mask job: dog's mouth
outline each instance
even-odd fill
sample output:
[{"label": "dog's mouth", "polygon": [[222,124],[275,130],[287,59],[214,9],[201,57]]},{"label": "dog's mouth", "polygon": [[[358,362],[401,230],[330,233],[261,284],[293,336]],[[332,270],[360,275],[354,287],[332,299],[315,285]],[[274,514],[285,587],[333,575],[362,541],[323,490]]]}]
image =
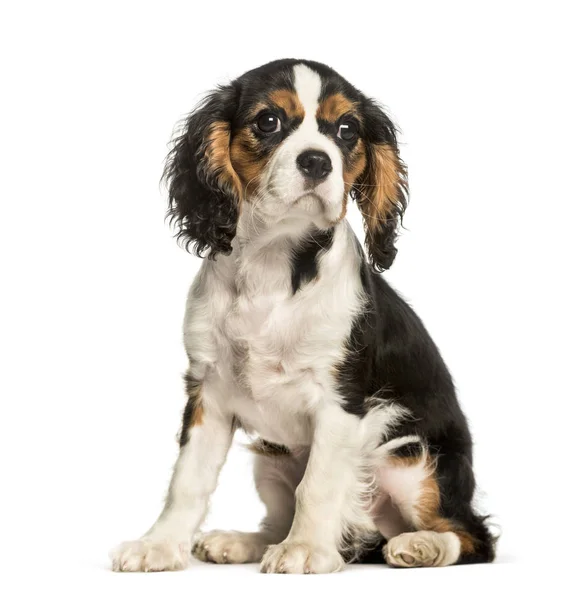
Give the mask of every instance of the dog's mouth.
[{"label": "dog's mouth", "polygon": [[321,195],[314,191],[307,191],[298,197],[293,203],[293,205],[299,204],[301,202],[314,202],[318,203],[322,208],[326,203],[326,201]]},{"label": "dog's mouth", "polygon": [[313,191],[307,191],[292,202],[290,211],[304,213],[312,217],[324,217],[330,210],[330,203],[328,199],[321,195]]},{"label": "dog's mouth", "polygon": [[292,202],[290,209],[290,213],[295,216],[300,216],[313,221],[319,226],[324,227],[335,223],[338,219],[338,215],[341,211],[341,207],[337,208],[332,201],[316,192],[308,191],[300,196]]}]

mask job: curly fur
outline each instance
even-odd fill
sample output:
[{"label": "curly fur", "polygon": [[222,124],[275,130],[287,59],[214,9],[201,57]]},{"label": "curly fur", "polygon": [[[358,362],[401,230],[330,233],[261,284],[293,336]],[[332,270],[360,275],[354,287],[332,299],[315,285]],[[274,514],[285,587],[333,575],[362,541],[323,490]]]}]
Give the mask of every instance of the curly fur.
[{"label": "curly fur", "polygon": [[[243,77],[216,89],[185,119],[167,157],[163,178],[169,189],[169,207],[167,216],[176,229],[176,236],[188,251],[192,248],[195,255],[215,258],[218,253],[228,255],[232,248],[231,243],[236,234],[236,227],[242,198],[235,186],[223,184],[218,170],[212,169],[207,160],[208,137],[212,125],[217,122],[227,123],[232,133],[240,102]],[[360,111],[363,115],[362,132],[368,155],[367,166],[351,187],[350,195],[358,204],[365,219],[366,247],[372,266],[380,272],[390,268],[397,253],[395,243],[409,197],[406,167],[400,159],[395,126],[384,110],[375,102],[356,91],[360,99]],[[384,145],[391,149],[395,162],[395,180],[386,191],[379,186],[381,170],[376,161],[376,149]],[[381,207],[370,225],[367,218],[367,205]]]},{"label": "curly fur", "polygon": [[227,255],[232,251],[231,243],[236,233],[240,199],[236,190],[232,186],[223,184],[218,172],[208,164],[207,153],[208,137],[211,126],[218,121],[230,122],[233,117],[236,104],[236,91],[231,85],[219,88],[213,92],[185,119],[181,134],[176,137],[167,158],[163,178],[167,184],[169,196],[169,206],[167,215],[176,228],[176,238],[190,251],[191,244],[195,254],[202,257],[208,249],[207,257],[214,258],[219,253]]},{"label": "curly fur", "polygon": [[[351,194],[358,204],[365,218],[366,246],[370,261],[375,270],[382,272],[390,268],[397,254],[395,243],[403,216],[408,204],[409,194],[406,167],[399,157],[396,128],[385,112],[373,100],[366,100],[362,109],[364,117],[362,130],[364,139],[368,142],[368,163],[366,169],[352,187]],[[390,148],[395,158],[395,180],[391,182],[391,188],[384,189],[380,187],[378,168],[376,162],[376,147],[385,146]],[[367,211],[376,206],[380,208],[379,212],[376,216],[377,225],[372,227],[367,217]]]}]

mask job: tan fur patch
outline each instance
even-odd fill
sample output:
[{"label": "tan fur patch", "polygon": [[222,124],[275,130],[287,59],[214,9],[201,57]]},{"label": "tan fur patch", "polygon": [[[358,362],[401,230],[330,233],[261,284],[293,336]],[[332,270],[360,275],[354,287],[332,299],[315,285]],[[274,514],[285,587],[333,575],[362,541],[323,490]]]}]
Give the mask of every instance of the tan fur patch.
[{"label": "tan fur patch", "polygon": [[230,150],[231,136],[230,125],[223,121],[217,121],[210,126],[207,138],[207,143],[205,155],[209,168],[215,172],[219,185],[225,189],[232,189],[237,195],[238,200],[242,198],[242,184],[232,164]]},{"label": "tan fur patch", "polygon": [[345,114],[356,114],[357,105],[340,93],[336,93],[322,100],[318,107],[316,115],[317,118],[330,122],[336,122],[339,118]]},{"label": "tan fur patch", "polygon": [[203,422],[204,411],[202,403],[202,384],[186,377],[186,391],[188,399],[188,403],[192,408],[187,429],[196,426],[201,425]]},{"label": "tan fur patch", "polygon": [[406,172],[405,167],[399,158],[398,153],[388,144],[373,145],[366,174],[358,187],[360,209],[364,217],[369,234],[379,231],[383,226],[389,215],[393,213],[400,190],[406,190]]},{"label": "tan fur patch", "polygon": [[467,532],[460,528],[449,519],[440,516],[440,506],[441,502],[440,491],[435,472],[435,461],[428,455],[417,455],[409,457],[389,457],[388,462],[398,467],[413,467],[425,460],[424,468],[428,475],[422,482],[418,501],[414,507],[415,512],[412,525],[418,530],[427,530],[439,533],[454,532],[459,539],[461,544],[461,553],[466,554],[475,552],[475,539]]},{"label": "tan fur patch", "polygon": [[275,105],[284,110],[288,118],[292,119],[295,118],[303,119],[305,115],[305,110],[296,92],[285,89],[279,89],[270,93],[269,98]]},{"label": "tan fur patch", "polygon": [[250,118],[254,119],[260,112],[270,108],[270,104],[263,102],[258,102],[250,111]]},{"label": "tan fur patch", "polygon": [[195,406],[195,409],[193,413],[191,424],[191,426],[197,426],[202,424],[203,422],[204,411],[203,407],[201,403],[200,403]]},{"label": "tan fur patch", "polygon": [[252,132],[250,127],[245,127],[234,136],[231,146],[231,163],[241,179],[243,192],[241,197],[246,198],[247,194],[253,193],[258,187],[261,175],[263,172],[267,163],[267,156],[259,157],[258,153],[259,143]]},{"label": "tan fur patch", "polygon": [[453,529],[454,533],[456,534],[460,541],[461,549],[461,554],[473,554],[475,550],[475,541],[472,535],[464,531]]},{"label": "tan fur patch", "polygon": [[388,456],[387,463],[398,468],[404,468],[411,467],[423,462],[424,458],[422,454],[417,454],[410,456]]}]

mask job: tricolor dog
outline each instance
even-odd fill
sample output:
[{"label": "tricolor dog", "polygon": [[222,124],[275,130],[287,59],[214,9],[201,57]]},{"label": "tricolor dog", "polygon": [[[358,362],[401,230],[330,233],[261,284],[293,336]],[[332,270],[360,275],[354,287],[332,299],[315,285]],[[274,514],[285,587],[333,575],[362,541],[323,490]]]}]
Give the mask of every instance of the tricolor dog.
[{"label": "tricolor dog", "polygon": [[[304,60],[279,60],[258,68],[213,91],[188,117],[167,159],[165,175],[169,193],[169,213],[182,243],[205,260],[189,291],[184,324],[184,341],[189,363],[179,452],[163,512],[142,539],[123,543],[112,552],[113,569],[120,571],[160,571],[186,568],[190,556],[217,563],[259,563],[266,573],[324,573],[338,571],[351,561],[381,561],[395,567],[445,566],[460,563],[487,562],[494,559],[494,540],[482,518],[473,508],[472,440],[448,370],[420,319],[380,274],[394,262],[397,230],[407,204],[407,173],[399,154],[394,124],[379,106],[326,65]],[[257,532],[198,532],[235,432],[240,428],[253,437],[255,484],[267,513]],[[364,250],[346,219],[350,199],[357,203],[365,222]]]}]

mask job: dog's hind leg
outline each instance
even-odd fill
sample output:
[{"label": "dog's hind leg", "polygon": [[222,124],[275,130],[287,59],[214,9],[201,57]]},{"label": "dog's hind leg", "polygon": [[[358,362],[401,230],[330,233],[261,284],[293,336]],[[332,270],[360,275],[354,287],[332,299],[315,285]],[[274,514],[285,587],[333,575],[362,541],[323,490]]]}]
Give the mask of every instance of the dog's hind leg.
[{"label": "dog's hind leg", "polygon": [[378,484],[382,494],[388,498],[401,515],[407,526],[406,531],[392,536],[383,550],[384,557],[389,565],[397,567],[444,566],[460,563],[492,562],[494,555],[494,539],[486,526],[484,518],[476,514],[471,505],[474,488],[474,478],[470,459],[462,453],[431,454],[424,443],[413,442],[405,446],[399,446],[385,456],[378,470]]},{"label": "dog's hind leg", "polygon": [[290,453],[286,448],[260,440],[251,446],[256,455],[254,470],[256,488],[259,496],[266,508],[266,515],[261,524],[259,532],[214,531],[198,536],[193,551],[195,557],[203,561],[219,563],[251,563],[260,562],[268,546],[283,541],[291,528],[295,507],[295,490],[303,475],[307,461],[308,451],[304,449]]}]

